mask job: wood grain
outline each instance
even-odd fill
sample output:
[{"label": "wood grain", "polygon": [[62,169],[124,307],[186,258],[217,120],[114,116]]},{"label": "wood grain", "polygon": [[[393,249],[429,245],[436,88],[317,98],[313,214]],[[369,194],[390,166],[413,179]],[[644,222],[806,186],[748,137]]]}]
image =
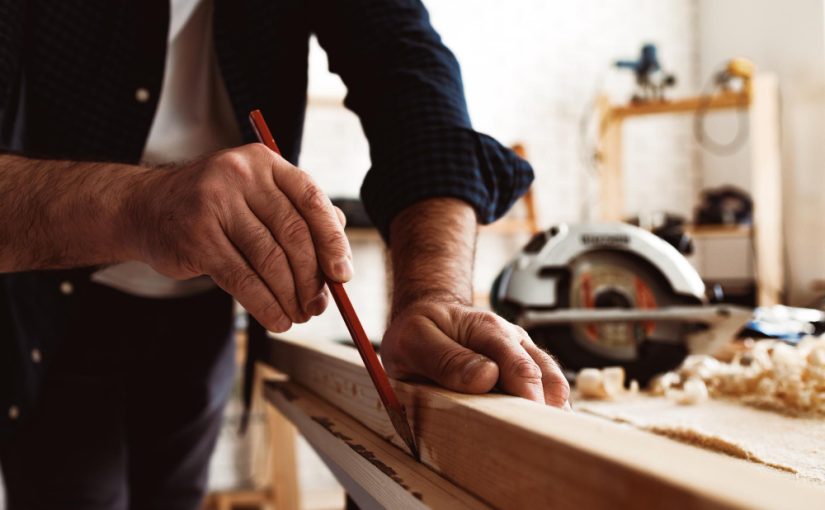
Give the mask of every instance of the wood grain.
[{"label": "wood grain", "polygon": [[411,457],[348,416],[297,384],[274,382],[266,385],[265,396],[282,413],[290,419],[327,464],[361,509],[382,508],[455,508],[478,509],[489,508],[480,501],[415,461]]},{"label": "wood grain", "polygon": [[[825,499],[825,490],[781,477],[773,470],[722,456],[598,418],[560,411],[506,395],[467,396],[431,386],[393,382],[411,417],[424,464],[493,507],[506,508],[609,509],[628,507],[685,509],[706,508],[818,508]],[[351,416],[372,431],[401,447],[355,349],[331,343],[312,344],[273,338],[268,358],[274,367]]]}]

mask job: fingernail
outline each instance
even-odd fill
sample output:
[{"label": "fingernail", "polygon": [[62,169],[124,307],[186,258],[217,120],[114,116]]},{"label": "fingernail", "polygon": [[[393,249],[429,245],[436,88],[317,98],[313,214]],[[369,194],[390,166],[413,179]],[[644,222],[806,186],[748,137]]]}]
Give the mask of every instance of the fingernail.
[{"label": "fingernail", "polygon": [[335,275],[339,280],[347,281],[351,279],[354,271],[352,264],[349,259],[344,258],[334,263],[334,269]]},{"label": "fingernail", "polygon": [[325,293],[321,293],[309,302],[306,307],[306,311],[313,316],[318,316],[325,310],[327,302],[327,298]]},{"label": "fingernail", "polygon": [[462,372],[462,381],[464,384],[468,384],[474,381],[481,373],[485,368],[486,365],[493,362],[488,358],[479,355],[464,365]]}]

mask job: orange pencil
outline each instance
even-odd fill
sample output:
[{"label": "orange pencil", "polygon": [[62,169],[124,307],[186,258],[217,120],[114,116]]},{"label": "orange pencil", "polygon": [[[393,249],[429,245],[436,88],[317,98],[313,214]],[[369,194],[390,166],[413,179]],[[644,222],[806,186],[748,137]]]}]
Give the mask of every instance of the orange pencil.
[{"label": "orange pencil", "polygon": [[[403,406],[398,399],[389,381],[388,377],[375,352],[366,334],[342,283],[331,280],[328,276],[324,275],[325,281],[329,289],[377,391],[381,400],[396,431],[408,447],[415,458],[420,461],[419,452]],[[280,155],[280,151],[260,111],[256,109],[248,115],[253,128],[260,142]]]}]

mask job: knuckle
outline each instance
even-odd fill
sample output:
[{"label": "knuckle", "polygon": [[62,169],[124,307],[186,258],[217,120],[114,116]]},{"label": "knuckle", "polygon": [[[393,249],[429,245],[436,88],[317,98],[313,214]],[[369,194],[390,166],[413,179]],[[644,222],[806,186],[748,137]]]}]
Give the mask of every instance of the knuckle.
[{"label": "knuckle", "polygon": [[292,244],[297,244],[306,242],[310,238],[308,227],[304,219],[296,215],[285,221],[281,229],[285,242]]},{"label": "knuckle", "polygon": [[471,352],[459,349],[449,349],[439,357],[435,365],[437,373],[442,377],[446,377],[450,374],[457,371],[465,364],[470,361],[473,356]]},{"label": "knuckle", "polygon": [[261,258],[260,267],[264,274],[278,274],[284,269],[284,265],[286,261],[286,255],[282,248],[276,245],[276,246],[262,249],[264,252]]},{"label": "knuckle", "polygon": [[570,385],[566,378],[561,373],[555,373],[545,377],[543,382],[545,387],[554,398],[560,406],[570,398]]},{"label": "knuckle", "polygon": [[476,315],[476,323],[479,328],[487,330],[499,328],[500,324],[498,317],[490,313],[480,313]]},{"label": "knuckle", "polygon": [[348,239],[344,233],[339,229],[334,229],[326,235],[326,242],[332,255],[340,256],[347,254],[349,250],[348,248],[349,244]]},{"label": "knuckle", "polygon": [[511,363],[510,368],[510,373],[514,376],[531,383],[541,383],[542,379],[542,373],[540,368],[532,359],[526,358],[518,358]]},{"label": "knuckle", "polygon": [[258,142],[254,142],[256,143],[251,143],[244,147],[245,150],[247,150],[254,155],[258,157],[269,157],[272,153],[272,151],[262,143]]},{"label": "knuckle", "polygon": [[253,168],[244,156],[236,151],[228,151],[216,156],[215,162],[216,170],[225,174],[232,176],[233,178],[242,182],[249,182],[254,179],[255,173]]},{"label": "knuckle", "polygon": [[232,270],[232,271],[228,279],[232,285],[238,292],[245,293],[249,292],[255,285],[257,278],[253,273],[245,269],[239,269],[241,268]]},{"label": "knuckle", "polygon": [[329,201],[326,195],[315,183],[308,179],[307,179],[303,187],[301,201],[304,208],[310,211],[319,211],[324,209],[327,205]]},{"label": "knuckle", "polygon": [[216,154],[209,162],[208,168],[217,172],[225,172],[232,169],[246,166],[246,160],[240,152],[236,150],[227,150]]}]

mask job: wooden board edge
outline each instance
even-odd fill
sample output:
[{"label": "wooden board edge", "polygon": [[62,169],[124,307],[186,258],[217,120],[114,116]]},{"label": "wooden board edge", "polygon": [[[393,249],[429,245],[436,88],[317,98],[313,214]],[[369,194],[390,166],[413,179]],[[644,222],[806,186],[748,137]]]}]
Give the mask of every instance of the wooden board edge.
[{"label": "wooden board edge", "polygon": [[[394,386],[409,415],[422,453],[422,460],[441,476],[497,508],[517,505],[550,506],[557,508],[614,508],[628,505],[637,508],[765,508],[818,508],[817,502],[825,499],[825,489],[782,477],[769,469],[586,415],[567,413],[505,395],[465,395],[434,387],[394,381]],[[276,339],[270,344],[270,358],[277,368],[382,437],[401,446],[354,349],[330,343],[313,343]]]},{"label": "wooden board edge", "polygon": [[426,466],[417,462],[396,446],[386,441],[347,415],[297,384],[273,381],[265,383],[265,398],[292,422],[330,468],[360,508],[445,508],[490,509],[483,502],[441,477]]}]

